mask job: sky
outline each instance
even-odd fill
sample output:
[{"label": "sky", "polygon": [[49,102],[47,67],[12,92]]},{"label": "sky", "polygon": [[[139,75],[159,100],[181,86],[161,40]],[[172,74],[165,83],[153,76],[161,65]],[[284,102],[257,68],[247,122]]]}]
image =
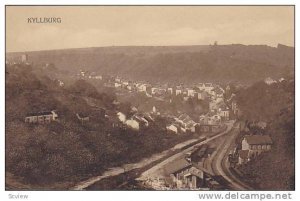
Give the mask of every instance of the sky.
[{"label": "sky", "polygon": [[[149,46],[186,45],[205,45],[212,44],[216,41],[220,44],[227,44],[264,45],[275,46],[279,43],[294,46],[294,6],[6,6],[6,52],[31,51],[73,48],[109,46]],[[58,17],[62,20],[60,24],[48,23],[28,23],[28,18],[33,17],[41,18],[48,17]]]}]

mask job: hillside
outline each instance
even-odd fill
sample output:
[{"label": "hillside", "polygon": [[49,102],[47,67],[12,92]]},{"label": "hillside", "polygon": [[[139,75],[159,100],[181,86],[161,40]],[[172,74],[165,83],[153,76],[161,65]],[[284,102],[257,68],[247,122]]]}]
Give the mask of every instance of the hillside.
[{"label": "hillside", "polygon": [[[127,78],[145,80],[152,82],[186,82],[186,83],[206,81],[224,83],[230,82],[249,83],[253,83],[267,77],[278,78],[285,77],[294,73],[294,48],[285,46],[279,44],[276,48],[263,45],[237,45],[186,46],[146,47],[107,47],[74,49],[27,52],[30,61],[36,64],[47,63],[54,63],[59,70],[70,71],[73,75],[81,69],[92,71],[102,74],[118,75]],[[23,53],[7,53],[7,59],[11,60],[21,55]]]},{"label": "hillside", "polygon": [[249,123],[260,121],[266,122],[267,126],[264,130],[258,129],[255,127],[249,127],[250,131],[240,133],[243,134],[265,134],[270,135],[273,141],[272,151],[262,154],[254,160],[249,162],[246,166],[242,166],[241,170],[252,178],[255,178],[255,184],[257,188],[264,190],[295,190],[295,185],[294,181],[295,177],[295,101],[294,80],[290,79],[282,82],[269,85],[262,82],[257,83],[247,89],[240,91],[237,95],[238,104],[243,114],[242,119]]},{"label": "hillside", "polygon": [[[127,163],[134,162],[175,145],[179,142],[185,140],[188,136],[167,135],[163,119],[157,118],[147,127],[137,131],[124,126],[118,121],[116,113],[122,110],[122,103],[119,107],[114,104],[115,96],[99,90],[92,85],[83,80],[77,80],[68,86],[61,87],[56,81],[41,73],[37,74],[33,72],[34,66],[22,65],[7,65],[6,70],[6,78],[5,82],[6,88],[5,138],[6,142],[6,188],[12,190],[23,188],[28,189],[65,189],[82,179],[97,175],[108,168]],[[58,117],[58,121],[53,121],[48,124],[29,124],[24,122],[27,113],[47,111],[56,110]],[[76,116],[77,112],[83,116],[89,116],[89,121],[82,123]]]}]

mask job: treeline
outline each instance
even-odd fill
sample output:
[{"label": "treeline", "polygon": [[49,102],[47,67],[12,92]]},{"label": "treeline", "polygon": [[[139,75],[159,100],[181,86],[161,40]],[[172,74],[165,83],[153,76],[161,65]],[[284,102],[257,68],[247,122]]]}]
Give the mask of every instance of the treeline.
[{"label": "treeline", "polygon": [[[245,134],[266,134],[270,135],[274,143],[271,151],[260,155],[256,159],[239,168],[251,179],[257,187],[263,190],[295,190],[295,103],[294,80],[291,78],[279,83],[268,85],[263,82],[259,82],[247,89],[241,91],[237,94],[238,104],[243,114],[242,118],[250,130],[242,132]],[[260,121],[267,122],[267,126],[264,130],[252,125]]]},{"label": "treeline", "polygon": [[[166,135],[164,119],[157,119],[146,128],[135,131],[121,125],[116,118],[116,114],[123,106],[114,105],[115,96],[99,91],[93,86],[82,80],[77,81],[68,87],[61,87],[55,82],[45,76],[38,76],[32,73],[30,66],[15,65],[6,67],[6,122],[5,126],[6,142],[6,172],[24,179],[21,182],[36,186],[50,186],[54,183],[67,181],[73,182],[89,176],[99,174],[107,168],[130,162],[134,162],[157,152],[164,150],[185,139],[186,136],[179,137],[172,135]],[[23,123],[27,112],[38,112],[54,109],[58,112],[60,121],[42,125],[32,125]],[[76,118],[76,113],[81,113],[92,117],[89,122],[82,123]],[[99,108],[105,110],[106,116],[101,112],[97,114]],[[97,113],[92,116],[93,111]]]},{"label": "treeline", "polygon": [[[122,77],[137,80],[142,80],[157,83],[162,81],[177,84],[181,82],[185,83],[208,82],[229,83],[227,82],[252,83],[267,77],[278,78],[293,74],[294,62],[294,48],[290,47],[280,46],[276,48],[262,45],[239,45],[198,46],[172,47],[116,47],[96,48],[72,49],[49,51],[28,52],[30,60],[36,63],[49,63],[54,62],[59,70],[69,71],[73,74],[77,73],[84,65],[84,70],[93,71],[100,74],[118,75]],[[13,57],[21,54],[11,53],[7,57]]]}]

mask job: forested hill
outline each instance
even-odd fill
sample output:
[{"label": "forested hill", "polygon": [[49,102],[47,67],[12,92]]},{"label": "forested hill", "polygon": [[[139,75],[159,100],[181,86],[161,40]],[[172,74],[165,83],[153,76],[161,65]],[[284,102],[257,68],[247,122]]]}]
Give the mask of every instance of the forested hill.
[{"label": "forested hill", "polygon": [[[50,71],[46,69],[38,69],[34,66],[19,64],[14,65],[6,65],[5,95],[6,107],[5,120],[6,188],[11,190],[38,189],[48,190],[52,189],[67,189],[84,179],[100,174],[108,168],[139,161],[142,159],[170,148],[182,141],[187,140],[188,136],[167,135],[165,119],[157,117],[147,127],[134,130],[122,124],[117,117],[117,112],[131,109],[131,104],[113,104],[119,101],[113,91],[103,89],[106,87],[96,87],[84,80],[74,80],[68,85],[60,85],[58,80],[48,77]],[[42,112],[55,110],[58,115],[58,121],[53,121],[48,124],[30,124],[23,122],[28,113]],[[78,118],[77,114],[83,117],[89,117],[86,122]]]},{"label": "forested hill", "polygon": [[240,108],[243,114],[242,118],[247,122],[253,122],[262,121],[267,123],[267,127],[263,130],[258,129],[254,127],[250,127],[250,131],[245,134],[263,134],[270,135],[273,141],[273,146],[271,151],[261,155],[256,159],[250,162],[245,166],[241,167],[243,171],[256,179],[256,187],[265,190],[294,190],[295,170],[295,101],[294,80],[290,79],[281,82],[268,85],[263,82],[260,82],[248,88],[237,93],[237,100]]},{"label": "forested hill", "polygon": [[[234,45],[187,46],[176,46],[154,47],[147,46],[143,47],[136,46],[122,47],[107,47],[91,48],[73,49],[26,52],[29,56],[29,60],[37,64],[46,63],[54,63],[59,70],[66,70],[72,73],[76,73],[81,69],[87,70],[102,74],[118,75],[136,80],[137,79],[155,82],[163,80],[167,82],[200,82],[204,81],[219,82],[229,82],[252,83],[267,77],[278,78],[285,77],[294,73],[294,48],[278,44],[277,48],[264,45],[244,45],[236,44]],[[7,59],[10,60],[19,56],[24,53],[7,53]]]}]

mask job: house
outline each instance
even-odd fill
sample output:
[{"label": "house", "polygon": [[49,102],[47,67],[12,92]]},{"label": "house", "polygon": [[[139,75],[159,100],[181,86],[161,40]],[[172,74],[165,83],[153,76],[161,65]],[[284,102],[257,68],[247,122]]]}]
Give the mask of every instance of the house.
[{"label": "house", "polygon": [[202,91],[197,92],[197,98],[200,100],[204,100],[208,97],[208,93],[207,92],[202,90]]},{"label": "house", "polygon": [[114,83],[115,88],[121,87],[123,85],[121,84],[116,82],[115,85]]},{"label": "house", "polygon": [[165,94],[166,92],[170,93],[170,92],[167,88],[163,87],[152,87],[151,89],[151,93],[152,95],[161,96]]},{"label": "house", "polygon": [[283,78],[281,78],[277,81],[282,82],[286,80]]},{"label": "house", "polygon": [[196,86],[200,89],[198,90],[204,90],[205,88],[205,84],[204,83],[200,83]]},{"label": "house", "polygon": [[249,160],[250,162],[250,159],[249,150],[239,150],[238,155],[239,155],[238,160],[238,164],[244,164],[248,162]]},{"label": "house", "polygon": [[157,93],[158,89],[157,87],[152,87],[151,90],[151,94],[153,95]]},{"label": "house", "polygon": [[132,119],[127,120],[126,119],[125,124],[135,130],[139,130],[140,126],[139,122],[136,120],[132,118]]},{"label": "house", "polygon": [[200,125],[207,125],[208,123],[208,116],[204,115],[202,115],[199,117],[199,121]]},{"label": "house", "polygon": [[146,92],[147,88],[148,85],[144,84],[138,84],[137,89],[138,87],[138,91],[142,92]]},{"label": "house", "polygon": [[211,117],[211,124],[216,125],[220,124],[221,122],[221,116],[216,114],[212,116]]},{"label": "house", "polygon": [[64,82],[63,82],[59,80],[59,86],[62,86],[60,87],[64,86]]},{"label": "house", "polygon": [[129,82],[127,81],[123,81],[122,84],[123,87],[127,87],[129,84]]},{"label": "house", "polygon": [[178,132],[178,128],[174,125],[173,124],[166,126],[166,128],[167,130],[177,134]]},{"label": "house", "polygon": [[169,87],[167,90],[167,91],[169,94],[173,94],[173,88]]},{"label": "house", "polygon": [[28,55],[27,54],[23,54],[22,56],[21,54],[21,62],[23,63],[27,63],[28,61]]},{"label": "house", "polygon": [[126,119],[126,115],[121,112],[118,112],[117,114],[118,118],[121,122],[125,123]]},{"label": "house", "polygon": [[177,119],[176,117],[176,121],[182,124],[182,127],[186,130],[188,130],[192,132],[195,132],[195,127],[197,124],[198,123],[194,123],[196,122],[192,120],[191,117],[186,114],[181,114]]},{"label": "house", "polygon": [[190,97],[186,96],[184,96],[183,99],[185,101],[189,100]]},{"label": "house", "polygon": [[181,86],[177,86],[175,89],[175,95],[177,96],[181,94],[183,94],[183,87]]},{"label": "house", "polygon": [[267,127],[267,123],[263,121],[260,121],[255,124],[259,127],[259,128],[264,129]]},{"label": "house", "polygon": [[145,112],[144,117],[149,123],[154,122],[154,118],[148,113],[146,113]]},{"label": "house", "polygon": [[269,77],[265,79],[264,82],[268,85],[270,85],[274,83],[277,83],[277,81]]},{"label": "house", "polygon": [[176,189],[199,189],[204,186],[206,177],[205,171],[194,166],[189,162],[185,159],[184,158],[177,160],[170,163],[164,167],[164,170],[167,176],[171,178],[171,185]]},{"label": "house", "polygon": [[214,111],[218,109],[218,105],[216,101],[210,101],[209,104],[209,109],[210,111]]},{"label": "house", "polygon": [[41,112],[35,113],[30,113],[26,115],[25,119],[25,123],[50,123],[52,121],[56,121],[58,119],[58,115],[54,110],[52,111]]},{"label": "house", "polygon": [[200,83],[199,82],[198,87],[200,90],[205,90],[203,91],[209,92],[214,88],[212,83]]},{"label": "house", "polygon": [[176,96],[182,94],[182,90],[181,89],[177,89],[176,88],[175,93]]},{"label": "house", "polygon": [[232,100],[231,104],[231,108],[233,112],[234,115],[237,115],[238,114],[238,110],[237,101],[236,100]]},{"label": "house", "polygon": [[97,75],[96,77],[95,75],[95,79],[97,79],[102,80],[102,76],[101,75]]},{"label": "house", "polygon": [[219,115],[220,115],[222,119],[227,120],[229,120],[229,114],[230,116],[229,108],[225,106],[223,106],[219,108]]},{"label": "house", "polygon": [[249,158],[254,157],[258,155],[263,152],[271,150],[272,145],[273,143],[271,137],[268,135],[245,135],[242,141],[242,150],[248,150],[249,152]]},{"label": "house", "polygon": [[197,132],[201,133],[216,132],[220,130],[221,117],[220,116],[215,114],[215,115],[210,116],[210,114],[206,114],[208,115],[201,115],[199,118],[199,126],[196,127]]},{"label": "house", "polygon": [[141,114],[136,114],[131,118],[135,120],[140,124],[138,125],[140,125],[144,127],[148,127],[149,125],[149,121]]},{"label": "house", "polygon": [[157,113],[157,110],[155,106],[153,106],[152,109],[152,113]]},{"label": "house", "polygon": [[193,89],[187,89],[187,96],[190,97],[194,97],[195,93],[195,90]]}]

